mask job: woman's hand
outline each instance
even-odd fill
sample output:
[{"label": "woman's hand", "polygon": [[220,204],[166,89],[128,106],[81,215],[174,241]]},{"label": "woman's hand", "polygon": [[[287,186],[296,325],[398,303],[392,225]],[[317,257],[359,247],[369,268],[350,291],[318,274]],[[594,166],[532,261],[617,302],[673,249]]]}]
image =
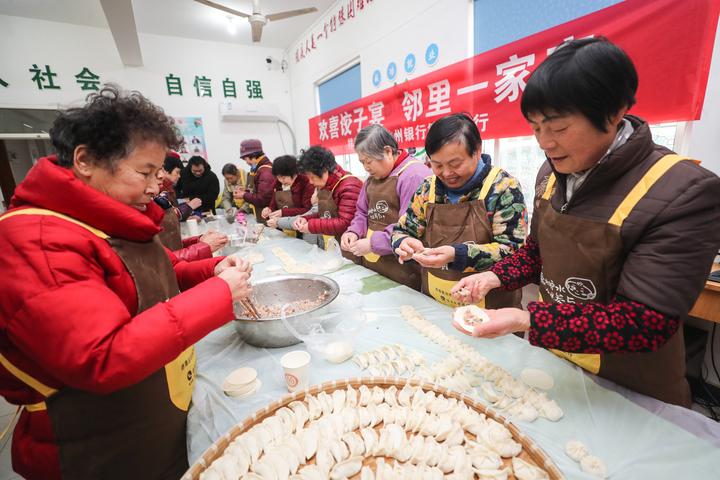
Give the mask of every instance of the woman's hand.
[{"label": "woman's hand", "polygon": [[395,252],[398,256],[398,260],[400,264],[402,264],[407,261],[411,260],[415,254],[421,253],[425,248],[421,241],[415,238],[411,237],[406,237],[395,250]]},{"label": "woman's hand", "polygon": [[202,200],[198,198],[192,198],[188,203],[189,206],[194,210],[195,210],[201,207],[202,205]]},{"label": "woman's hand", "polygon": [[[529,330],[531,324],[530,317],[530,313],[518,308],[505,308],[494,310],[486,310],[490,320],[475,326],[472,336],[486,338],[494,338],[517,332],[523,332]],[[460,327],[453,324],[455,328],[465,333]]]},{"label": "woman's hand", "polygon": [[272,211],[271,210],[269,207],[265,207],[261,212],[261,217],[265,219],[269,218],[270,215]]},{"label": "woman's hand", "polygon": [[358,235],[352,232],[345,232],[341,237],[340,245],[342,250],[350,251],[353,246],[358,239]]},{"label": "woman's hand", "polygon": [[455,257],[455,249],[451,246],[442,246],[440,247],[427,249],[415,254],[414,259],[422,266],[428,268],[441,268],[452,262]]},{"label": "woman's hand", "polygon": [[308,222],[306,218],[302,217],[298,217],[293,223],[293,228],[299,232],[304,233],[310,233],[308,227]]},{"label": "woman's hand", "polygon": [[455,299],[467,304],[474,304],[485,298],[489,291],[501,287],[501,283],[497,275],[490,271],[487,271],[471,275],[463,278],[451,289],[451,293]]},{"label": "woman's hand", "polygon": [[250,273],[247,272],[238,267],[228,267],[219,274],[218,277],[225,281],[230,289],[233,301],[237,301],[241,299],[247,298],[252,295],[252,287],[250,283]]},{"label": "woman's hand", "polygon": [[357,240],[352,246],[349,251],[356,256],[360,257],[372,252],[371,246],[371,242],[369,238],[362,238],[364,239]]},{"label": "woman's hand", "polygon": [[267,219],[266,223],[268,227],[273,228],[277,228],[278,223],[278,219],[274,217],[271,217]]},{"label": "woman's hand", "polygon": [[246,273],[251,274],[252,272],[252,265],[246,260],[232,255],[226,257],[220,262],[215,266],[214,273],[217,277],[225,270],[229,268],[237,268]]},{"label": "woman's hand", "polygon": [[228,242],[228,238],[226,234],[218,232],[211,230],[205,234],[200,237],[198,241],[208,244],[210,246],[212,253],[220,249],[225,246]]}]

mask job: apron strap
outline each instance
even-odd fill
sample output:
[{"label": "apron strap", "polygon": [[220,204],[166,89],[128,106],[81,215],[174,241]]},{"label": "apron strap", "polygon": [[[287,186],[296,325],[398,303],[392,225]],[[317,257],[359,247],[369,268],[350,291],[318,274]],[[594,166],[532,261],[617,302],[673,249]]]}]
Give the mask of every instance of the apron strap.
[{"label": "apron strap", "polygon": [[481,189],[479,197],[484,200],[487,196],[498,175],[500,174],[501,170],[499,167],[493,167],[488,173],[483,183],[482,189]]},{"label": "apron strap", "polygon": [[657,181],[671,168],[679,162],[690,159],[676,154],[669,154],[664,156],[653,165],[640,180],[620,204],[607,223],[620,227],[636,205],[646,194]]},{"label": "apron strap", "polygon": [[414,164],[417,164],[422,163],[418,160],[413,160],[408,162],[397,172],[396,176],[400,176],[400,174],[404,172],[407,168]]},{"label": "apron strap", "polygon": [[37,215],[50,216],[63,219],[71,223],[73,223],[84,228],[99,237],[105,239],[109,238],[110,236],[100,230],[93,227],[71,217],[51,210],[39,208],[28,208],[26,209],[17,210],[9,212],[4,215],[0,216],[0,221],[19,215]]},{"label": "apron strap", "polygon": [[542,198],[546,200],[550,200],[551,197],[555,187],[556,179],[554,173],[551,173],[548,178],[545,190],[542,196]]},{"label": "apron strap", "polygon": [[[38,208],[28,208],[9,212],[4,215],[0,216],[0,221],[16,216],[23,215],[31,215],[50,216],[62,219],[82,227],[99,237],[105,239],[109,238],[109,235],[82,222],[66,215],[51,210]],[[47,398],[57,392],[57,390],[44,384],[28,374],[24,372],[11,363],[4,355],[0,354],[0,364],[10,373],[23,383]],[[31,405],[26,405],[25,408],[30,412],[46,409],[45,401]]]},{"label": "apron strap", "polygon": [[354,175],[350,174],[346,174],[339,179],[330,191],[332,193],[343,180],[350,177],[354,177]]}]

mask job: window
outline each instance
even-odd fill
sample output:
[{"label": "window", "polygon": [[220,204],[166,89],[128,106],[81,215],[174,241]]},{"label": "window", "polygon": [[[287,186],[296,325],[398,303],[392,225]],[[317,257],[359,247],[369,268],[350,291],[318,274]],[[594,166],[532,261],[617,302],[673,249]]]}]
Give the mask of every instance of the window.
[{"label": "window", "polygon": [[334,109],[343,105],[360,99],[362,95],[361,86],[361,71],[359,63],[323,82],[318,85],[318,93],[320,112],[321,114]]}]

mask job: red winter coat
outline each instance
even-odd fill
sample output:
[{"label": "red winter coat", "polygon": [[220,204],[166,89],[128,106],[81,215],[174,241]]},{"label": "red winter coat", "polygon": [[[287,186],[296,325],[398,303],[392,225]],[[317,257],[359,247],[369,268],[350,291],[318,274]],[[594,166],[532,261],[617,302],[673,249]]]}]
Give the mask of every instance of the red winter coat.
[{"label": "red winter coat", "polygon": [[[304,175],[300,174],[295,179],[290,189],[293,203],[296,207],[292,208],[286,208],[282,210],[282,216],[285,217],[300,215],[310,210],[312,206],[311,199],[314,192],[315,188]],[[275,199],[275,195],[273,194],[269,207],[273,211],[277,210],[277,205]],[[277,180],[274,191],[282,191],[282,184]]]},{"label": "red winter coat", "polygon": [[349,173],[337,164],[335,171],[329,174],[326,184],[321,190],[332,191],[332,197],[338,208],[338,216],[334,218],[319,218],[318,214],[308,216],[308,226],[309,232],[313,234],[340,235],[344,233],[350,224],[355,214],[357,201],[363,182],[356,177],[349,177],[344,179],[337,185],[340,178]]},{"label": "red winter coat", "polygon": [[[268,206],[274,195],[274,191],[276,180],[272,173],[272,163],[266,157],[257,164],[255,172],[254,183],[254,187],[252,191],[246,191],[243,196],[244,201],[253,204],[259,213]],[[271,168],[259,168],[262,166],[268,166]]]},{"label": "red winter coat", "polygon": [[[0,222],[0,270],[4,275],[0,276],[0,353],[13,365],[42,383],[58,390],[66,386],[100,394],[115,391],[139,382],[171,361],[187,348],[234,317],[230,290],[224,281],[212,275],[219,258],[188,263],[179,260],[168,250],[182,293],[137,315],[137,294],[133,280],[120,259],[106,241],[80,226],[52,216],[19,215]],[[57,166],[51,159],[40,159],[15,191],[10,208],[35,207],[49,209],[72,217],[114,237],[135,241],[148,241],[159,232],[164,211],[152,201],[144,213],[119,202],[84,184],[68,169]],[[31,412],[24,410],[14,430],[12,453],[14,471],[29,479],[60,479],[58,453],[47,410]],[[45,398],[0,365],[0,394],[11,404],[24,405],[41,402]]]}]

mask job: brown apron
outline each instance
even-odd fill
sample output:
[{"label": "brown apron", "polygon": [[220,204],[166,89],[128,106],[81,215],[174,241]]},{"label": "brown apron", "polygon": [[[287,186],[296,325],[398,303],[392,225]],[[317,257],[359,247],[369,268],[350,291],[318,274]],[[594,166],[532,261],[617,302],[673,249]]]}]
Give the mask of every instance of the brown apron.
[{"label": "brown apron", "polygon": [[165,210],[163,219],[161,224],[162,230],[158,235],[162,244],[169,249],[173,251],[180,250],[182,247],[182,240],[181,235],[180,222],[174,208],[177,207],[177,202],[175,194],[169,191],[167,198],[171,205],[171,207]]},{"label": "brown apron", "polygon": [[[422,240],[425,247],[430,248],[462,243],[484,244],[493,242],[492,226],[487,216],[488,212],[485,206],[485,200],[496,177],[501,171],[494,166],[485,178],[478,200],[453,204],[435,204],[435,194],[436,176],[432,177],[426,213],[426,229]],[[432,297],[439,302],[452,307],[462,306],[449,292],[460,279],[478,272],[473,269],[467,269],[462,272],[447,269],[429,268],[422,268],[422,292]],[[489,292],[487,296],[477,304],[482,307],[492,309],[521,306],[521,291],[505,291],[497,289]]]},{"label": "brown apron", "polygon": [[[344,179],[355,176],[347,174],[340,178],[331,190],[317,190],[318,204],[318,213],[320,218],[336,218],[338,215],[337,205],[332,197],[334,191]],[[328,243],[333,237],[340,244],[341,235],[323,235],[323,244],[326,251],[328,248]],[[357,264],[361,264],[361,260],[357,257],[349,252],[341,250],[341,255]]]},{"label": "brown apron", "polygon": [[[683,158],[676,155],[667,155],[659,160],[636,185],[618,207],[608,222],[600,222],[556,212],[549,202],[554,192],[555,175],[551,174],[544,193],[535,212],[542,265],[540,288],[541,299],[558,303],[610,302],[615,294],[624,263],[621,227],[635,205],[661,176]],[[556,350],[551,351],[591,372],[646,395],[671,403],[689,407],[691,403],[690,391],[685,375],[685,352],[682,326],[658,351],[646,353],[598,354],[569,353]]]},{"label": "brown apron", "polygon": [[[397,192],[397,184],[399,177],[407,167],[420,162],[416,161],[408,161],[395,175],[379,180],[369,177],[366,183],[366,192],[368,203],[368,229],[366,238],[370,239],[374,232],[383,232],[388,225],[397,223],[400,216],[400,198]],[[394,281],[419,291],[421,287],[420,265],[412,261],[401,266],[393,254],[381,256],[371,252],[365,255],[362,260],[362,265]]]},{"label": "brown apron", "polygon": [[[179,479],[188,468],[186,445],[186,420],[195,378],[195,348],[190,347],[169,364],[138,383],[105,395],[95,394],[68,387],[55,391],[47,387],[39,389],[36,381],[29,385],[47,396],[45,403],[26,407],[30,412],[47,408],[52,424],[55,441],[58,446],[62,478],[75,479],[97,478],[108,479],[146,478],[161,479]],[[157,236],[150,242],[141,243],[112,238],[100,231],[67,216],[43,209],[30,209],[15,212],[19,214],[49,215],[65,219],[83,227],[107,241],[122,260],[134,280],[138,297],[137,314],[178,294],[179,290],[175,274],[166,253]]]},{"label": "brown apron", "polygon": [[[292,198],[292,194],[291,190],[282,190],[278,191],[275,191],[275,202],[278,209],[281,210],[284,208],[295,208]],[[284,229],[283,232],[288,236],[293,238],[297,238],[297,231],[289,229]]]},{"label": "brown apron", "polygon": [[[263,168],[273,168],[269,165],[260,165],[256,171],[252,171],[248,173],[247,189],[252,191],[253,193],[257,194],[255,183],[255,178],[259,170]],[[247,202],[252,214],[254,215],[258,223],[262,223],[265,221],[261,216],[261,209],[257,209],[251,202]]]}]

